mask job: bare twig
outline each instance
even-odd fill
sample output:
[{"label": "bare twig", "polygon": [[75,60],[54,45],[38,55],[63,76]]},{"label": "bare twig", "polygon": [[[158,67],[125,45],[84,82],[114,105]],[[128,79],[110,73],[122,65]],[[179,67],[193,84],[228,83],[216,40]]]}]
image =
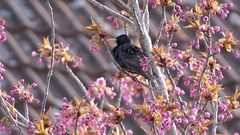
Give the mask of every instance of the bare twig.
[{"label": "bare twig", "polygon": [[29,120],[24,117],[21,113],[8,102],[6,101],[4,101],[7,107],[9,108],[13,108],[15,113],[19,116],[17,117],[20,118],[23,120],[24,120],[25,124],[29,124]]},{"label": "bare twig", "polygon": [[41,110],[41,114],[44,114],[46,109],[45,106],[46,108],[47,96],[48,98],[49,89],[51,78],[53,74],[55,59],[54,60],[55,54],[54,55],[55,47],[55,26],[53,14],[53,9],[50,3],[50,0],[47,0],[47,3],[50,10],[51,22],[51,31],[50,44],[52,48],[51,55],[51,66],[48,72],[46,84],[46,90],[45,88],[44,98],[42,104]]},{"label": "bare twig", "polygon": [[9,109],[5,103],[5,102],[1,94],[2,93],[0,88],[0,103],[5,112],[7,116],[13,123],[16,128],[17,133],[20,135],[22,135],[22,132],[17,122],[17,120],[15,120],[11,113]]},{"label": "bare twig", "polygon": [[145,28],[146,27],[147,32],[149,32],[150,25],[149,22],[149,15],[148,4],[149,6],[148,0],[144,0],[143,3],[144,1],[143,12],[143,20],[145,20],[144,23]]},{"label": "bare twig", "polygon": [[[203,113],[205,111],[209,100],[206,100],[206,101],[200,113],[197,115],[196,120],[198,120],[198,119]],[[186,126],[186,128],[184,134],[185,135],[187,135],[189,130],[190,125],[195,121],[191,121],[193,122],[189,122]]]},{"label": "bare twig", "polygon": [[[206,60],[205,66],[201,75],[200,78],[197,89],[197,93],[194,99],[194,105],[197,105],[197,107],[200,103],[201,98],[200,94],[200,90],[202,82],[203,77],[205,72],[208,67],[208,65],[209,59],[212,55],[213,57],[212,52],[210,48],[210,52],[209,50]],[[205,38],[203,38],[203,40],[205,44],[206,48],[208,47],[206,46],[212,46],[212,41],[211,41],[212,39],[211,32],[209,28],[208,31],[207,35],[208,39],[208,43],[207,43]],[[208,13],[208,18],[209,16],[208,22],[208,26],[210,29],[211,24],[211,20],[209,19],[211,19],[211,15],[212,14]]]},{"label": "bare twig", "polygon": [[159,47],[161,45],[160,42],[163,30],[165,21],[166,19],[166,8],[164,3],[162,6],[162,19],[160,25],[160,30],[158,34],[157,38],[154,45]]},{"label": "bare twig", "polygon": [[170,37],[169,35],[169,40],[167,44],[167,47],[170,47],[174,34],[174,32],[171,32]]},{"label": "bare twig", "polygon": [[[29,114],[28,103],[29,102],[25,101],[24,102],[25,116],[28,121],[29,121]],[[25,91],[26,91],[26,90],[25,89]]]},{"label": "bare twig", "polygon": [[80,116],[79,112],[76,117],[75,126],[74,124],[74,129],[75,135],[78,135],[78,120]]},{"label": "bare twig", "polygon": [[131,11],[129,7],[130,6],[128,6],[121,0],[109,0],[111,1],[117,5],[121,8],[125,10],[130,13],[131,13]]},{"label": "bare twig", "polygon": [[117,99],[116,107],[120,107],[121,106],[122,94],[121,86],[122,84],[122,80],[120,80],[119,83],[119,89],[118,87],[119,91]]},{"label": "bare twig", "polygon": [[158,130],[155,125],[155,124],[154,120],[152,124],[153,125],[154,135],[158,135],[158,133],[159,135]]},{"label": "bare twig", "polygon": [[127,27],[127,23],[124,23],[124,28],[126,36],[127,35],[129,35],[129,33]]},{"label": "bare twig", "polygon": [[217,128],[218,124],[218,102],[216,101],[212,101],[212,105],[213,115],[213,124],[212,131],[212,135],[216,135]]},{"label": "bare twig", "polygon": [[119,124],[124,134],[124,135],[128,135],[127,134],[126,130],[122,122],[119,123],[121,124]]},{"label": "bare twig", "polygon": [[[85,96],[87,96],[87,92],[88,93],[86,88],[81,81],[73,72],[71,68],[66,64],[65,65],[66,69],[70,76],[76,81],[78,85],[81,89]],[[88,97],[87,100],[89,101]]]},{"label": "bare twig", "polygon": [[86,0],[95,6],[103,10],[116,17],[122,20],[127,23],[132,24],[134,24],[134,22],[126,17],[120,14],[108,7],[94,0]]},{"label": "bare twig", "polygon": [[27,101],[24,102],[25,112],[25,116],[28,121],[29,119],[29,112],[28,105]]},{"label": "bare twig", "polygon": [[[182,100],[181,96],[176,94],[178,101],[180,102],[181,108],[186,118],[188,117],[187,113],[184,111],[186,110],[183,104],[183,100]],[[177,87],[177,86],[170,73],[169,68],[168,70],[165,66],[165,68],[167,75],[169,78],[173,86],[173,88]]]}]

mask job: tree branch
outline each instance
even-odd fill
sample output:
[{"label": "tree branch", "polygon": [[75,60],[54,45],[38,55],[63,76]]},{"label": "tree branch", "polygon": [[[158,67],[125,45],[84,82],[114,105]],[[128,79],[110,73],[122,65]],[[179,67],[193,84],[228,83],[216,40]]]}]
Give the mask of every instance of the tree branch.
[{"label": "tree branch", "polygon": [[94,0],[86,0],[89,2],[93,5],[101,9],[102,10],[106,11],[107,12],[113,16],[114,16],[122,20],[127,23],[132,24],[134,24],[133,21],[124,16],[120,14],[108,7]]},{"label": "tree branch", "polygon": [[[134,22],[136,26],[135,28],[138,34],[139,39],[142,50],[145,55],[146,56],[147,56],[150,61],[150,66],[153,72],[157,77],[155,80],[157,81],[157,88],[158,92],[162,93],[164,99],[167,100],[168,100],[168,93],[165,81],[162,73],[157,65],[152,60],[153,56],[151,52],[152,48],[152,42],[146,27],[143,27],[144,21],[141,16],[142,16],[139,6],[138,0],[131,0],[130,3],[130,5],[133,10],[134,16],[133,15]],[[172,129],[168,131],[166,131],[166,134],[173,134],[175,135],[177,133],[175,124],[174,124]],[[154,79],[153,81],[151,82],[155,83]],[[154,78],[153,75],[152,73],[152,77]]]},{"label": "tree branch", "polygon": [[124,10],[126,10],[126,11],[131,13],[131,11],[129,7],[130,6],[128,6],[121,0],[109,0],[111,1],[117,5]]},{"label": "tree branch", "polygon": [[24,119],[25,124],[29,124],[30,121],[24,117],[21,113],[8,102],[6,101],[4,101],[7,107],[9,108],[13,108],[15,113],[19,116],[18,117],[22,119],[23,121]]},{"label": "tree branch", "polygon": [[[66,64],[65,65],[66,69],[70,76],[76,81],[78,85],[81,89],[85,96],[87,96],[88,93],[86,88],[81,81],[73,72],[71,68]],[[89,101],[90,102],[88,98],[87,97],[87,101]]]},{"label": "tree branch", "polygon": [[5,103],[5,102],[1,94],[2,93],[0,88],[0,103],[4,110],[7,116],[13,123],[16,128],[17,133],[20,135],[22,135],[22,132],[19,126],[18,125],[17,120],[15,120],[11,113],[9,109]]},{"label": "tree branch", "polygon": [[75,135],[78,135],[78,120],[80,116],[81,115],[77,114],[75,123],[74,128]]},{"label": "tree branch", "polygon": [[213,115],[213,124],[212,131],[212,135],[216,135],[217,128],[218,124],[217,125],[218,121],[218,102],[216,101],[212,101],[212,105]]},{"label": "tree branch", "polygon": [[44,98],[42,104],[41,110],[41,114],[44,114],[46,109],[45,106],[46,108],[47,96],[48,98],[49,89],[51,78],[53,74],[55,59],[54,60],[55,54],[54,55],[55,47],[55,26],[53,14],[53,10],[51,4],[50,5],[50,0],[47,0],[47,3],[50,10],[51,22],[51,31],[50,44],[52,48],[51,55],[51,66],[48,72],[46,84],[46,90],[45,88]]},{"label": "tree branch", "polygon": [[126,130],[122,122],[120,122],[120,126],[124,134],[124,135],[128,135],[127,134]]},{"label": "tree branch", "polygon": [[163,30],[165,21],[166,19],[166,8],[164,3],[162,6],[162,17],[163,17],[160,24],[160,30],[158,34],[157,38],[154,44],[154,45],[159,47],[161,45],[160,42]]}]

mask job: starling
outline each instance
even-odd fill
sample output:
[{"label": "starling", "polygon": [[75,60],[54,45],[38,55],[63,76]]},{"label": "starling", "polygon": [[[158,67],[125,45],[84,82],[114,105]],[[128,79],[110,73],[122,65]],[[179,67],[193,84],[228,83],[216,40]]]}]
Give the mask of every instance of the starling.
[{"label": "starling", "polygon": [[116,40],[117,46],[111,51],[113,52],[113,56],[115,60],[120,66],[123,70],[133,73],[138,74],[143,76],[147,79],[150,79],[150,75],[149,73],[142,70],[142,66],[140,64],[142,58],[143,60],[144,56],[144,55],[140,49],[140,48],[132,44],[130,38],[126,35],[124,34],[117,37],[116,36]]}]

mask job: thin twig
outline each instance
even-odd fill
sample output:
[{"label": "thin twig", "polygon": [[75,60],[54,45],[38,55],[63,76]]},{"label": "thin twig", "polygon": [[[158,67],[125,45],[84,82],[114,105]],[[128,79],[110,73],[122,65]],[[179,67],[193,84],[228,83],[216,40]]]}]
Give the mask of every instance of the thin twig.
[{"label": "thin twig", "polygon": [[128,18],[120,14],[108,7],[94,0],[86,0],[95,6],[103,10],[116,17],[122,20],[127,23],[132,24],[134,24],[134,22]]},{"label": "thin twig", "polygon": [[[86,96],[86,98],[88,93],[86,88],[81,81],[73,72],[71,68],[66,64],[65,65],[66,69],[70,76],[76,81],[78,85],[81,89],[85,96]],[[88,101],[89,101],[88,97],[87,100]]]},{"label": "thin twig", "polygon": [[[28,103],[29,102],[25,101],[24,102],[25,116],[28,121],[29,121],[29,114]],[[26,90],[25,89],[25,91],[26,91]]]},{"label": "thin twig", "polygon": [[122,94],[121,86],[122,84],[122,80],[120,80],[119,83],[119,89],[118,87],[119,91],[117,99],[116,106],[116,107],[120,107],[121,106]]},{"label": "thin twig", "polygon": [[174,31],[173,33],[172,31],[169,37],[169,40],[167,44],[167,48],[168,46],[169,48],[172,41],[174,35]]},{"label": "thin twig", "polygon": [[53,9],[50,3],[50,0],[47,0],[47,3],[50,10],[51,22],[51,31],[50,44],[52,48],[51,55],[51,63],[50,67],[51,66],[48,72],[46,84],[46,88],[44,94],[44,98],[42,104],[41,110],[41,114],[44,114],[46,109],[45,106],[46,108],[46,104],[49,91],[50,82],[53,74],[55,59],[54,60],[55,54],[54,55],[55,47],[55,26],[53,13]]},{"label": "thin twig", "polygon": [[218,102],[216,101],[212,101],[212,105],[213,115],[213,124],[212,131],[212,135],[216,135],[217,128],[218,124]]},{"label": "thin twig", "polygon": [[[179,102],[180,102],[181,106],[181,108],[186,118],[188,117],[187,113],[184,111],[186,110],[183,104],[183,100],[182,100],[181,96],[176,94],[177,97]],[[165,68],[167,75],[169,78],[173,86],[173,88],[177,87],[176,84],[171,75],[169,69],[168,70],[166,66]],[[169,97],[172,98],[172,97],[173,96]],[[168,100],[171,101],[171,99]]]},{"label": "thin twig", "polygon": [[149,21],[149,13],[148,4],[149,6],[148,0],[144,0],[143,3],[144,3],[143,10],[143,20],[146,20],[142,22],[145,22],[142,24],[144,24],[147,31],[148,33],[149,31],[150,26]]},{"label": "thin twig", "polygon": [[155,124],[154,120],[152,123],[154,132],[154,135],[158,135],[159,134],[157,129],[155,125]]},{"label": "thin twig", "polygon": [[160,30],[158,34],[157,38],[154,45],[159,47],[161,45],[160,42],[163,30],[165,21],[166,19],[166,8],[164,3],[162,6],[162,19],[160,25]]},{"label": "thin twig", "polygon": [[[197,115],[196,120],[198,120],[198,119],[203,113],[205,111],[209,100],[206,100],[205,104],[204,104],[203,108],[199,114]],[[186,128],[184,134],[185,135],[187,135],[189,130],[190,125],[195,121],[191,121],[193,122],[189,122],[186,126]]]},{"label": "thin twig", "polygon": [[197,88],[197,92],[194,98],[194,101],[193,102],[196,107],[199,103],[201,98],[200,93],[200,89],[202,85],[203,77],[208,67],[208,65],[210,56],[209,53],[206,59],[206,62],[203,70],[201,74],[199,79]]},{"label": "thin twig", "polygon": [[124,134],[124,135],[128,135],[127,134],[126,130],[122,122],[119,123],[121,124],[119,124]]},{"label": "thin twig", "polygon": [[29,112],[28,105],[27,101],[24,102],[25,112],[25,116],[28,121],[29,119]]},{"label": "thin twig", "polygon": [[0,103],[2,107],[6,113],[7,117],[11,120],[16,128],[18,134],[21,135],[22,135],[21,129],[20,128],[17,123],[17,120],[15,120],[11,113],[9,109],[5,103],[5,102],[1,94],[2,93],[0,88]]},{"label": "thin twig", "polygon": [[77,114],[75,123],[74,128],[75,135],[78,135],[78,120],[80,116],[80,114],[78,112]]},{"label": "thin twig", "polygon": [[124,28],[126,36],[127,35],[129,35],[129,33],[127,29],[127,23],[124,23]]},{"label": "thin twig", "polygon": [[19,111],[8,102],[6,101],[4,101],[7,107],[9,108],[13,108],[13,110],[18,116],[18,118],[22,118],[20,119],[24,120],[25,124],[29,124],[30,121],[25,118]]},{"label": "thin twig", "polygon": [[99,104],[99,109],[102,110],[103,110],[105,99],[105,95],[102,95],[104,96],[100,99]]},{"label": "thin twig", "polygon": [[125,10],[130,13],[131,13],[131,9],[121,0],[109,0],[111,1],[121,8]]},{"label": "thin twig", "polygon": [[[200,94],[200,90],[202,82],[203,77],[206,70],[208,66],[209,59],[212,55],[212,53],[211,48],[209,52],[208,53],[208,57],[207,55],[205,66],[201,75],[200,78],[197,89],[197,93],[194,99],[194,105],[197,105],[197,107],[200,103],[201,98]],[[208,47],[206,46],[212,46],[212,40],[211,42],[212,38],[210,29],[211,23],[211,19],[210,21],[211,17],[211,15],[212,14],[208,13],[208,27],[209,27],[207,35],[209,43],[208,41],[208,45],[207,43],[205,39],[206,38],[203,38],[206,48]]]}]

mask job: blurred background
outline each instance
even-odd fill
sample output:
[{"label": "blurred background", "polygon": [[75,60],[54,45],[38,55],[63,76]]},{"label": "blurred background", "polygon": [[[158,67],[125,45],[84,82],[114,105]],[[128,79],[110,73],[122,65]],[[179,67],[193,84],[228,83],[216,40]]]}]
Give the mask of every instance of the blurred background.
[{"label": "blurred background", "polygon": [[[48,8],[45,0],[0,0],[0,19],[6,20],[7,41],[0,47],[0,61],[6,66],[5,79],[1,83],[2,90],[10,91],[13,85],[17,83],[17,80],[24,79],[28,83],[34,82],[38,84],[37,90],[34,90],[34,94],[42,100],[48,70],[45,63],[38,65],[35,60],[31,55],[32,51],[36,51],[38,46],[42,43],[43,37],[49,36],[50,30],[50,17]],[[90,39],[93,33],[83,28],[91,24],[91,17],[93,17],[109,35],[113,37],[123,33],[124,29],[113,29],[112,25],[106,18],[110,15],[83,0],[51,0],[53,8],[56,28],[56,41],[70,44],[71,48],[71,53],[83,57],[83,63],[74,71],[87,87],[88,82],[93,81],[97,78],[103,76],[108,78],[116,72],[116,68],[110,58],[104,46],[100,47],[101,51],[93,53],[89,50],[91,46]],[[53,78],[51,82],[47,106],[56,106],[55,110],[61,107],[63,96],[72,99],[75,97],[82,97],[83,94],[73,79],[69,77],[65,69],[61,64],[57,64],[55,68]],[[223,83],[225,90],[220,92],[221,95],[232,95],[240,80],[240,61],[231,54],[224,52],[220,55],[216,55],[218,62],[225,66],[231,66],[232,70],[224,73],[225,78]],[[227,19],[223,20],[219,17],[212,18],[213,25],[218,25],[232,31],[235,39],[239,39],[240,27],[240,0],[221,0],[228,3],[233,2],[234,6],[231,10],[231,14]],[[235,132],[240,132],[240,111],[234,112],[234,118],[218,128],[219,133],[233,134]],[[153,41],[158,33],[161,17],[161,8],[157,8],[150,10],[150,34]],[[191,40],[195,38],[192,31],[183,29],[174,36],[173,42],[176,42],[180,45],[186,47]],[[30,117],[36,118],[40,108],[40,104],[30,106]],[[118,6],[113,4],[110,0],[97,0],[116,11],[121,11]],[[143,134],[142,130],[134,127],[134,122],[128,119],[126,123],[128,123],[127,129],[135,128],[132,130],[138,134]],[[183,0],[183,4],[190,6],[195,4],[196,0]],[[22,112],[21,102],[16,102],[17,108]],[[130,30],[131,37],[135,38],[136,35]],[[120,27],[124,26],[120,21]],[[163,45],[166,41],[163,38]]]}]

